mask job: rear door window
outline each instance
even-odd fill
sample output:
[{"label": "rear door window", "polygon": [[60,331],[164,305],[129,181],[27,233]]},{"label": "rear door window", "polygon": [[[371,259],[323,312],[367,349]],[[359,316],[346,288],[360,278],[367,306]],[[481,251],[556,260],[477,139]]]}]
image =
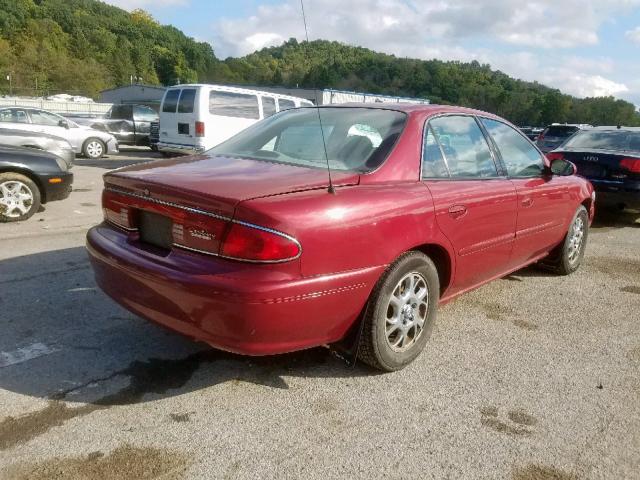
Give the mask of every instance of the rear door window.
[{"label": "rear door window", "polygon": [[271,97],[262,97],[262,103],[264,119],[276,113],[276,103],[275,98]]},{"label": "rear door window", "polygon": [[481,121],[489,133],[495,143],[506,166],[509,177],[531,177],[543,175],[544,167],[544,162],[541,154],[530,143],[530,142],[513,128],[501,122],[490,119],[482,118]]},{"label": "rear door window", "polygon": [[0,122],[17,123],[29,123],[27,115],[24,110],[15,108],[5,109],[0,111]]},{"label": "rear door window", "polygon": [[178,113],[193,113],[194,109],[194,105],[196,93],[196,89],[183,89],[180,97],[177,109]]},{"label": "rear door window", "polygon": [[421,175],[423,179],[434,178],[449,178],[449,173],[440,148],[430,127],[428,125],[425,130],[425,136],[423,146],[422,166]]},{"label": "rear door window", "polygon": [[429,122],[437,141],[442,149],[452,178],[490,178],[498,176],[497,169],[487,142],[481,130],[474,117],[453,115],[434,118]]},{"label": "rear door window", "polygon": [[279,110],[282,111],[290,109],[296,108],[295,102],[290,100],[279,98],[281,99],[278,99]]},{"label": "rear door window", "polygon": [[259,112],[258,97],[255,95],[231,92],[211,91],[209,98],[209,110],[211,114],[229,117],[252,119],[260,119]]},{"label": "rear door window", "polygon": [[167,91],[164,100],[162,110],[164,112],[171,113],[175,113],[180,93],[180,89],[171,89]]}]

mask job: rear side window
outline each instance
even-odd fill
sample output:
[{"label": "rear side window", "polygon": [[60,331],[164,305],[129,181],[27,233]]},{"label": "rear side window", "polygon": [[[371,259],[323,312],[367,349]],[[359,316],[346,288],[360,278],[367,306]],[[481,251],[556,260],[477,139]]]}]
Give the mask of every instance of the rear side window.
[{"label": "rear side window", "polygon": [[172,89],[168,90],[165,96],[162,109],[163,112],[171,113],[175,113],[180,93],[180,89]]},{"label": "rear side window", "polygon": [[428,121],[437,141],[441,146],[452,178],[489,178],[498,176],[498,172],[485,137],[475,119],[470,116],[443,116]]},{"label": "rear side window", "polygon": [[180,97],[178,105],[178,110],[177,108],[178,113],[193,113],[194,109],[194,105],[196,93],[196,89],[183,89]]},{"label": "rear side window", "polygon": [[259,119],[259,112],[258,97],[255,95],[229,92],[211,91],[209,98],[209,110],[211,114],[216,115],[239,118],[255,119]]},{"label": "rear side window", "polygon": [[276,103],[274,98],[270,97],[262,97],[262,102],[263,112],[264,118],[268,117],[276,113]]},{"label": "rear side window", "polygon": [[423,179],[432,178],[448,178],[449,174],[440,148],[430,127],[428,125],[425,130],[425,136],[423,145],[422,169],[421,174]]},{"label": "rear side window", "polygon": [[481,121],[494,141],[499,151],[507,169],[507,172],[510,177],[528,177],[539,176],[543,173],[544,167],[544,162],[540,153],[520,134],[515,129],[501,122],[494,120],[482,118]]},{"label": "rear side window", "polygon": [[296,108],[295,102],[290,100],[284,99],[278,99],[279,109],[281,111]]}]

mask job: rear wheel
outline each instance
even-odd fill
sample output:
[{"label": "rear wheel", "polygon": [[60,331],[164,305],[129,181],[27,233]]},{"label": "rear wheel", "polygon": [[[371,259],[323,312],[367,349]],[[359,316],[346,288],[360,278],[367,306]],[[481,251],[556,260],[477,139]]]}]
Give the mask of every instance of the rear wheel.
[{"label": "rear wheel", "polygon": [[106,151],[105,144],[100,139],[94,138],[90,138],[85,141],[83,148],[83,153],[85,157],[92,159],[98,159],[102,157]]},{"label": "rear wheel", "polygon": [[28,219],[39,210],[41,202],[41,197],[40,192],[37,186],[30,178],[18,173],[7,172],[0,174],[0,222],[14,222]]},{"label": "rear wheel", "polygon": [[435,320],[439,295],[439,279],[436,267],[429,257],[419,252],[410,252],[401,256],[389,268],[374,288],[363,320],[364,324],[359,347],[358,358],[373,367],[385,371],[394,371],[403,368],[417,357],[423,349],[430,335]]},{"label": "rear wheel", "polygon": [[543,266],[550,268],[557,273],[561,275],[567,275],[572,273],[580,267],[586,247],[589,230],[589,220],[587,211],[584,206],[580,206],[577,210],[570,225],[564,241],[549,257],[543,261]]}]

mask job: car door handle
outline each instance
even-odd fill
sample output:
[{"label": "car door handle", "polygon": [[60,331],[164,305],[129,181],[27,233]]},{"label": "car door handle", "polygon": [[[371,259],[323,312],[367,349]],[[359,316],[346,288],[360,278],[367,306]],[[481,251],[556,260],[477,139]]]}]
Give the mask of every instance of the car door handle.
[{"label": "car door handle", "polygon": [[532,198],[528,197],[523,199],[522,198],[521,205],[524,207],[531,207],[533,204],[534,203]]},{"label": "car door handle", "polygon": [[461,218],[467,214],[467,207],[463,205],[453,205],[449,207],[448,211],[451,217],[455,219]]}]

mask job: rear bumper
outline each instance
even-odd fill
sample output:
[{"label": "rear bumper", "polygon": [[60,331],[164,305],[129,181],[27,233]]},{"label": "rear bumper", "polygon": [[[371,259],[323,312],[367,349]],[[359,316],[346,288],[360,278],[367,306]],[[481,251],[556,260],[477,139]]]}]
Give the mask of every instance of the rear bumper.
[{"label": "rear bumper", "polygon": [[[41,182],[44,190],[44,194],[43,203],[49,203],[47,202],[62,200],[68,198],[72,191],[73,173],[68,172],[52,175],[44,175],[38,176]],[[60,182],[56,180],[60,178]],[[52,183],[52,181],[56,182],[58,183]]]},{"label": "rear bumper", "polygon": [[596,193],[596,205],[605,206],[613,206],[634,209],[640,209],[640,182],[631,185],[619,183],[615,185],[611,185],[611,181],[606,183],[595,180],[590,180],[594,185]]},{"label": "rear bumper", "polygon": [[204,152],[207,149],[203,146],[189,145],[177,144],[175,143],[157,142],[157,146],[159,151],[174,153],[179,153],[187,155],[191,154],[195,154]]},{"label": "rear bumper", "polygon": [[374,284],[385,266],[310,278],[290,277],[273,266],[247,264],[175,249],[164,258],[140,248],[135,233],[126,233],[104,224],[89,230],[87,237],[87,247],[98,285],[113,299],[135,314],[199,341],[203,341],[219,349],[250,355],[264,355],[288,352],[335,342],[343,338],[357,319]]}]

